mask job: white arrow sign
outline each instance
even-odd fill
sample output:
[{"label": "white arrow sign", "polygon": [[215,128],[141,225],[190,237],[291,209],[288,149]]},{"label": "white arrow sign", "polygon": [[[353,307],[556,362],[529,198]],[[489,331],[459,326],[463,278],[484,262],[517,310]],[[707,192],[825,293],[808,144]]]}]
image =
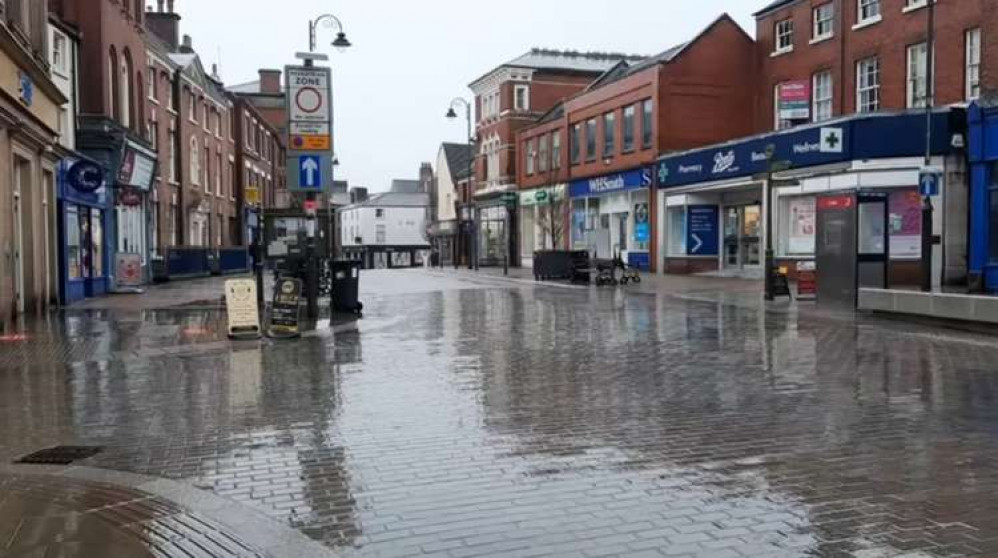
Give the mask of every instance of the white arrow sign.
[{"label": "white arrow sign", "polygon": [[304,157],[302,160],[302,170],[304,171],[306,180],[304,185],[311,187],[317,186],[317,174],[319,170],[319,165],[315,159],[310,157]]},{"label": "white arrow sign", "polygon": [[691,237],[694,241],[697,244],[692,248],[691,252],[695,254],[695,253],[699,252],[703,245],[703,241],[697,234],[693,233]]}]

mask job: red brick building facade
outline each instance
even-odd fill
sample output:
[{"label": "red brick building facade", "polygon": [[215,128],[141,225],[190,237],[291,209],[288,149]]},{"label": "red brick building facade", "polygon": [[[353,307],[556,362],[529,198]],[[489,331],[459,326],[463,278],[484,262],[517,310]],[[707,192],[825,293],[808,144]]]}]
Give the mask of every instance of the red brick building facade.
[{"label": "red brick building facade", "polygon": [[[781,126],[774,115],[780,85],[797,82],[810,88],[810,117],[800,121],[816,121],[854,113],[905,109],[924,106],[925,48],[927,37],[927,3],[923,0],[780,0],[757,13],[757,36],[758,92],[756,129],[761,133]],[[994,3],[986,0],[938,0],[935,11],[935,105],[947,105],[970,101],[979,97],[981,61],[987,59],[981,45],[994,40],[992,33],[982,33],[983,10],[995,11]],[[782,126],[799,123],[783,121]]]}]

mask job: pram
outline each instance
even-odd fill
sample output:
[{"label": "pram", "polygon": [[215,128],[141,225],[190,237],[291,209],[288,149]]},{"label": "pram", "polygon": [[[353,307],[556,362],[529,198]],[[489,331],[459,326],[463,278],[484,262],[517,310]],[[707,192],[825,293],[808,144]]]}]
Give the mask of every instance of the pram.
[{"label": "pram", "polygon": [[[594,259],[594,266],[596,273],[595,282],[597,286],[609,286],[626,285],[630,283],[641,283],[641,277],[637,270],[627,265],[623,260],[620,254],[616,253],[613,259]],[[620,273],[618,278],[618,269]]]}]

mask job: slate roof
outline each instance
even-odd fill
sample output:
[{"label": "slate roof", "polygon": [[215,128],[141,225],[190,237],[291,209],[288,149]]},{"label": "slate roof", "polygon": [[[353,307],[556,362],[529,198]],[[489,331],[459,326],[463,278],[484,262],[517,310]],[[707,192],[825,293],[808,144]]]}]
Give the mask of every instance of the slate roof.
[{"label": "slate roof", "polygon": [[[232,85],[227,87],[227,90],[236,94],[242,94],[257,95],[261,94],[260,84],[262,83],[258,80]],[[280,95],[283,95],[284,91],[284,86],[282,82],[281,87],[281,91]]]},{"label": "slate roof", "polygon": [[755,18],[777,9],[786,6],[798,1],[799,0],[775,0],[769,4],[765,7],[753,14]]},{"label": "slate roof", "polygon": [[392,193],[420,193],[421,184],[419,180],[394,179],[391,184],[390,191]]},{"label": "slate roof", "polygon": [[371,195],[367,200],[346,207],[345,209],[349,209],[363,207],[430,207],[430,195],[426,193],[408,193],[388,192]]},{"label": "slate roof", "polygon": [[469,164],[472,158],[472,151],[468,144],[450,143],[443,143],[443,147],[447,164],[454,182],[459,182],[466,179],[469,175]]},{"label": "slate roof", "polygon": [[642,56],[613,53],[567,51],[535,48],[530,51],[508,62],[504,66],[522,67],[543,70],[570,70],[592,72],[603,72],[612,67],[622,60],[636,61],[645,58]]}]

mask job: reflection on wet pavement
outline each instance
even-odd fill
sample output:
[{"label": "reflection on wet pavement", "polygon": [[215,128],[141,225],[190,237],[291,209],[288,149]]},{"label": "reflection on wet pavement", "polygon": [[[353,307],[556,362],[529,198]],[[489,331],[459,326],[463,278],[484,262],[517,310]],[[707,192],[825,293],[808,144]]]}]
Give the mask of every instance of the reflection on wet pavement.
[{"label": "reflection on wet pavement", "polygon": [[349,556],[807,556],[998,556],[998,407],[998,345],[990,338],[868,318],[830,319],[815,311],[765,312],[745,305],[600,290],[553,288],[414,271],[365,274],[365,318],[354,328],[327,329],[295,342],[227,342],[221,333],[224,316],[213,312],[74,313],[28,332],[28,341],[0,343],[0,454],[5,461],[57,442],[106,446],[89,465],[181,479],[225,497],[248,503]]}]

